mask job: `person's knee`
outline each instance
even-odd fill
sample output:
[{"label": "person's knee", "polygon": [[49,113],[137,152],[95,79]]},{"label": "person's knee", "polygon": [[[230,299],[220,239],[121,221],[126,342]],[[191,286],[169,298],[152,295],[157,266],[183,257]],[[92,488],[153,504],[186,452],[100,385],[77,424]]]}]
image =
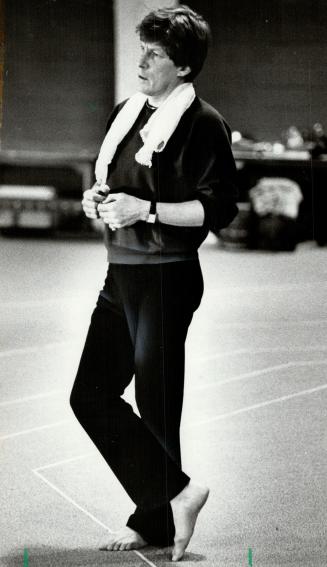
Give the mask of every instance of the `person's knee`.
[{"label": "person's knee", "polygon": [[70,394],[69,400],[69,404],[74,414],[78,417],[81,409],[81,401],[79,393],[77,388],[74,386]]},{"label": "person's knee", "polygon": [[76,380],[71,391],[69,399],[69,403],[72,410],[75,415],[80,422],[83,421],[83,416],[91,413],[91,409],[92,405],[91,400],[91,392],[88,391]]}]

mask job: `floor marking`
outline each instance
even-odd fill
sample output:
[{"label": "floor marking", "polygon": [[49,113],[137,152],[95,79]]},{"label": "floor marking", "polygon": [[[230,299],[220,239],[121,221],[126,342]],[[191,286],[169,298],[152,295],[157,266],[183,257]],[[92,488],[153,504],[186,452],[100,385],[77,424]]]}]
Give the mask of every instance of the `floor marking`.
[{"label": "floor marking", "polygon": [[283,396],[279,398],[274,399],[263,402],[249,406],[230,412],[223,414],[210,418],[198,421],[194,423],[187,425],[182,429],[186,430],[191,429],[203,425],[208,424],[224,419],[238,415],[246,412],[264,407],[285,401],[294,398],[306,395],[327,389],[327,384],[326,384],[310,389],[301,391],[293,394]]},{"label": "floor marking", "polygon": [[14,300],[5,302],[1,302],[1,308],[5,307],[11,309],[17,307],[33,307],[50,305],[54,304],[55,305],[68,302],[70,303],[84,301],[91,301],[94,297],[94,293],[88,294],[75,294],[71,296],[42,299],[28,300],[27,301],[21,300]]},{"label": "floor marking", "polygon": [[[109,527],[87,510],[79,504],[64,492],[51,482],[43,475],[39,471],[39,469],[33,469],[33,473],[49,486],[51,488],[67,501],[81,512],[87,516],[97,524],[103,528],[110,533],[114,533]],[[149,560],[140,552],[136,550],[131,551],[151,567],[158,567]]]},{"label": "floor marking", "polygon": [[39,431],[56,427],[60,426],[70,421],[70,420],[66,419],[60,421],[33,428],[28,429],[18,432],[1,436],[0,437],[0,441],[20,436]]},{"label": "floor marking", "polygon": [[0,352],[0,358],[9,356],[18,355],[28,354],[33,353],[37,353],[44,349],[50,349],[60,347],[65,347],[65,346],[69,347],[73,344],[79,342],[76,340],[67,340],[65,341],[60,341],[51,343],[47,343],[43,345],[34,346],[18,348]]},{"label": "floor marking", "polygon": [[298,327],[305,326],[309,327],[318,326],[322,326],[327,324],[327,319],[307,320],[289,321],[291,320],[281,320],[277,320],[268,322],[260,321],[255,321],[247,323],[240,323],[236,322],[226,323],[213,323],[214,329],[267,329],[277,327],[275,326],[285,329],[285,327]]},{"label": "floor marking", "polygon": [[323,352],[327,351],[327,346],[322,345],[320,346],[314,346],[309,347],[284,347],[280,346],[272,347],[250,348],[242,348],[223,352],[209,354],[196,357],[192,362],[203,362],[234,355],[251,354],[255,355],[256,354],[273,353],[284,352],[288,353],[293,352]]},{"label": "floor marking", "polygon": [[257,370],[241,374],[234,377],[229,378],[220,381],[210,382],[203,384],[190,388],[190,391],[197,391],[204,390],[208,388],[219,387],[219,386],[243,380],[243,379],[255,377],[271,373],[271,372],[283,370],[288,368],[301,367],[320,365],[327,365],[327,359],[323,359],[321,360],[297,361],[291,361],[286,363],[282,363],[278,365],[266,367],[262,369]]},{"label": "floor marking", "polygon": [[[197,356],[195,360],[199,362],[218,358],[226,356],[230,356],[242,354],[251,354],[271,352],[306,352],[327,351],[327,347],[322,345],[323,346],[301,347],[278,347],[258,348],[254,349],[248,348],[244,348],[201,356]],[[37,353],[44,349],[50,349],[64,347],[69,347],[73,344],[78,344],[80,341],[77,339],[73,340],[68,340],[49,343],[42,345],[18,348],[0,352],[0,358],[16,355],[21,355],[33,353]]]},{"label": "floor marking", "polygon": [[206,288],[205,295],[209,294],[212,295],[218,295],[221,293],[228,292],[228,294],[234,292],[243,294],[249,291],[252,292],[256,292],[279,291],[283,292],[288,291],[298,290],[300,291],[305,288],[312,288],[316,289],[318,285],[320,289],[327,286],[327,281],[318,281],[316,282],[305,282],[289,284],[280,284],[272,285],[250,286],[224,286],[216,288]]},{"label": "floor marking", "polygon": [[53,396],[59,393],[62,393],[66,391],[62,389],[59,389],[51,391],[19,398],[6,401],[0,402],[0,407],[2,407],[17,404],[31,401],[45,398]]},{"label": "floor marking", "polygon": [[84,454],[69,458],[59,461],[38,467],[35,469],[33,469],[33,472],[37,472],[51,468],[52,468],[75,461],[84,459],[85,458],[92,455],[98,455],[101,453],[97,452],[91,452]]}]

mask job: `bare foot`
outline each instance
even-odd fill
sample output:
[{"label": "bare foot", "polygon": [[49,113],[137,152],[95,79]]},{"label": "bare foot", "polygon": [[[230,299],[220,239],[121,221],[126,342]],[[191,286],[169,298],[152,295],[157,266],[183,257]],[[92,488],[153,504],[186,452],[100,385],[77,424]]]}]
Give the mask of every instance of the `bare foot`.
[{"label": "bare foot", "polygon": [[127,526],[123,527],[120,531],[109,534],[107,543],[106,543],[100,547],[100,550],[111,551],[124,551],[128,550],[139,549],[148,545],[146,541],[142,537],[139,533],[133,530]]},{"label": "bare foot", "polygon": [[185,550],[192,536],[198,515],[201,509],[204,505],[209,495],[209,488],[199,486],[190,482],[171,502],[175,527],[175,534],[173,551],[172,556],[172,561],[179,561],[183,556]]}]

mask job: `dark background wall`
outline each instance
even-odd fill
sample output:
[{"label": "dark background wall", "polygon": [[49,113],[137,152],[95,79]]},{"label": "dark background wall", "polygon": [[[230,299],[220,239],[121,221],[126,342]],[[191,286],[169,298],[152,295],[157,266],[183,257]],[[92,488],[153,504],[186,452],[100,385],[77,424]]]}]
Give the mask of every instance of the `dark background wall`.
[{"label": "dark background wall", "polygon": [[[96,153],[102,136],[107,114],[113,106],[114,88],[113,43],[113,1],[107,0],[2,0],[5,10],[5,62],[2,139],[1,149],[14,149],[81,152],[88,151]],[[208,19],[212,28],[213,42],[205,68],[198,81],[199,93],[220,109],[233,128],[248,132],[260,139],[279,140],[282,131],[293,123],[301,129],[308,128],[316,121],[323,122],[327,129],[327,32],[327,0],[321,0],[187,0],[188,4],[203,13]]]},{"label": "dark background wall", "polygon": [[1,134],[1,149],[82,153],[91,151],[95,153],[103,136],[106,118],[113,105],[114,88],[112,0],[5,0],[5,62],[3,116],[3,124]]},{"label": "dark background wall", "polygon": [[261,139],[274,140],[280,138],[281,131],[294,124],[301,129],[307,128],[317,121],[323,122],[327,129],[327,0],[190,0],[186,3],[206,16],[211,25],[213,38],[211,51],[204,70],[198,81],[199,93],[210,102],[219,108],[233,128],[248,132]]}]

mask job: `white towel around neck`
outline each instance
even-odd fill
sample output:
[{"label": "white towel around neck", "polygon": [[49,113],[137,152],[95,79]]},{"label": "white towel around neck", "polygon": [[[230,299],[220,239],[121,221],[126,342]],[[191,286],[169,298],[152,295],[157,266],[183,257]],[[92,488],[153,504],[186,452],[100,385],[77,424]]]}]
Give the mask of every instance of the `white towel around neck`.
[{"label": "white towel around neck", "polygon": [[[169,139],[175,130],[183,114],[190,106],[195,98],[195,91],[192,83],[184,83],[174,89],[167,98],[155,111],[140,132],[143,143],[143,145],[135,156],[136,161],[142,165],[152,167],[152,158],[153,152],[161,152],[165,147]],[[114,120],[102,143],[96,164],[95,173],[97,183],[102,185],[106,183],[108,171],[108,166],[112,161],[116,152],[117,147],[132,127],[140,113],[147,99],[146,95],[138,91],[127,101]]]}]

